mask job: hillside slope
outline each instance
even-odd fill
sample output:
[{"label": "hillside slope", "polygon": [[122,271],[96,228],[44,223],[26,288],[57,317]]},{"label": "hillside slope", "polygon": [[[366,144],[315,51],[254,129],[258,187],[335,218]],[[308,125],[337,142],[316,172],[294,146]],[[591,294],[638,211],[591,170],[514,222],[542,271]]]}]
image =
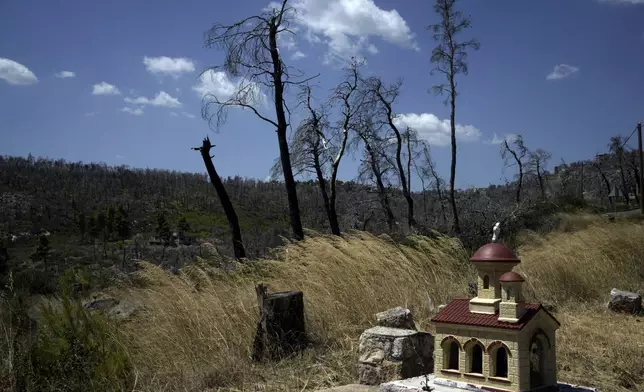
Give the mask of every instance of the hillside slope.
[{"label": "hillside slope", "polygon": [[[228,274],[202,264],[188,267],[178,276],[173,276],[150,264],[138,272],[135,285],[112,289],[111,294],[129,302],[146,306],[147,310],[119,327],[125,334],[124,342],[134,361],[139,385],[145,390],[196,390],[226,388],[233,390],[314,390],[321,387],[356,382],[357,337],[374,322],[374,313],[397,305],[411,308],[419,328],[432,329],[428,321],[439,305],[456,296],[467,295],[467,285],[472,276],[467,253],[458,241],[445,237],[434,239],[411,237],[401,244],[363,232],[355,232],[343,239],[315,235],[300,243],[280,248],[274,259],[242,266],[237,272]],[[604,306],[612,287],[636,291],[644,289],[644,268],[638,256],[644,252],[644,226],[637,222],[619,220],[609,224],[591,217],[585,221],[586,228],[571,232],[559,232],[543,236],[528,234],[531,245],[520,247],[521,271],[527,278],[527,296],[551,304],[563,326],[558,333],[558,370],[561,381],[600,387],[602,391],[641,391],[644,387],[644,332],[638,318],[608,313]],[[303,290],[308,330],[317,345],[299,358],[272,365],[253,365],[249,359],[257,312],[253,284],[267,282],[272,290]]]}]

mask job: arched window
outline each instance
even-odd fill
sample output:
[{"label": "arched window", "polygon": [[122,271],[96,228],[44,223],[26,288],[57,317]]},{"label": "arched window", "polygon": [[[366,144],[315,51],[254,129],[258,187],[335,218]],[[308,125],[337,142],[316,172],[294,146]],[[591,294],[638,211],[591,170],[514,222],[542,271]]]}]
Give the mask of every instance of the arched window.
[{"label": "arched window", "polygon": [[449,351],[447,365],[448,365],[448,369],[455,370],[459,370],[459,355],[460,349],[458,343],[452,340],[449,344]]},{"label": "arched window", "polygon": [[531,340],[530,345],[530,388],[538,388],[544,385],[544,365],[545,353],[543,340],[547,339],[547,336],[541,332],[537,332]]},{"label": "arched window", "polygon": [[483,288],[485,289],[489,289],[489,276],[487,275],[486,274],[483,278]]},{"label": "arched window", "polygon": [[495,355],[495,363],[494,370],[495,368],[494,377],[507,378],[508,374],[508,356],[505,347],[502,346],[497,348]]},{"label": "arched window", "polygon": [[509,287],[507,287],[506,290],[506,300],[510,300],[512,295],[512,289]]},{"label": "arched window", "polygon": [[479,344],[474,344],[471,349],[470,356],[470,367],[469,372],[474,373],[483,374],[483,347]]}]

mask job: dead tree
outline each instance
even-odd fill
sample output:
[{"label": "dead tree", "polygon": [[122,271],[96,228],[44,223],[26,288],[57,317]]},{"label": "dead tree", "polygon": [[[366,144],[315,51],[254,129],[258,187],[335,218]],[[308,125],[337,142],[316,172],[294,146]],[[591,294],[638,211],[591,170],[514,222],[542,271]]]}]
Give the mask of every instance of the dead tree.
[{"label": "dead tree", "polygon": [[[330,157],[331,166],[330,189],[330,212],[329,217],[333,234],[340,235],[340,231],[338,222],[336,209],[337,193],[336,185],[339,166],[346,150],[349,137],[350,130],[355,127],[355,117],[361,108],[362,102],[360,96],[356,97],[359,79],[359,69],[364,63],[353,58],[349,68],[346,70],[347,74],[345,80],[336,88],[332,99],[341,101],[342,109],[340,123],[338,127],[340,141],[338,148],[335,149],[334,156]],[[328,142],[325,139],[325,145],[328,146]],[[334,222],[331,222],[331,217],[333,217]]]},{"label": "dead tree", "polygon": [[228,221],[231,232],[233,245],[234,255],[238,261],[246,257],[246,252],[242,241],[242,237],[238,218],[235,209],[223,184],[216,170],[212,160],[213,156],[210,155],[210,150],[214,147],[207,136],[202,142],[202,146],[193,148],[193,150],[199,151],[201,155],[211,181],[216,191]]},{"label": "dead tree", "polygon": [[382,141],[370,117],[365,117],[357,128],[358,140],[362,141],[364,148],[364,157],[362,160],[359,171],[359,178],[364,179],[368,178],[376,185],[376,189],[381,207],[386,217],[389,232],[394,232],[396,225],[395,217],[393,213],[384,179],[391,167],[388,163],[384,149],[386,143]]},{"label": "dead tree", "polygon": [[626,180],[624,162],[624,144],[621,136],[614,136],[610,138],[609,148],[610,152],[616,156],[621,180],[624,200],[627,205],[629,204],[629,191]]},{"label": "dead tree", "polygon": [[433,183],[441,210],[441,215],[444,223],[447,224],[447,216],[444,201],[444,196],[442,191],[444,182],[437,173],[434,162],[431,156],[429,143],[423,142],[422,145],[422,159],[420,167],[416,167],[416,171],[419,172],[419,177],[425,178],[431,183]]},{"label": "dead tree", "polygon": [[[287,86],[304,84],[309,80],[293,74],[293,70],[284,63],[280,55],[277,42],[279,34],[294,34],[288,27],[292,9],[287,7],[287,0],[283,0],[279,6],[259,15],[249,17],[230,25],[217,24],[206,32],[205,43],[207,47],[219,47],[225,51],[225,59],[223,65],[211,67],[206,72],[226,71],[234,77],[238,77],[237,88],[228,98],[218,97],[212,93],[206,94],[202,108],[202,116],[210,122],[216,117],[218,126],[225,122],[227,110],[232,107],[240,107],[251,111],[259,118],[274,127],[277,134],[283,175],[288,198],[290,219],[294,237],[300,241],[304,236],[301,220],[295,179],[292,169],[287,134],[289,123],[287,117],[288,109],[285,100],[285,93]],[[260,113],[258,102],[265,102],[264,90],[272,92],[275,112],[275,118]],[[218,108],[214,114],[209,110],[213,104]]]},{"label": "dead tree", "polygon": [[537,178],[540,191],[542,199],[546,199],[545,185],[544,174],[545,167],[548,161],[551,157],[551,153],[540,148],[538,148],[533,152],[529,152],[529,157],[526,169],[526,171],[533,173]]},{"label": "dead tree", "polygon": [[[393,139],[395,139],[395,151],[394,156],[396,173],[400,181],[403,195],[407,203],[407,217],[408,227],[411,229],[415,227],[416,223],[414,215],[414,203],[409,186],[407,174],[402,161],[402,152],[404,140],[403,134],[399,129],[395,121],[397,116],[393,109],[393,105],[399,95],[401,82],[389,86],[385,86],[380,78],[376,77],[369,77],[364,84],[364,92],[367,97],[367,102],[371,107],[375,116],[376,121],[390,130],[393,134]],[[387,136],[387,140],[391,139]]]},{"label": "dead tree", "polygon": [[456,132],[456,103],[457,91],[456,74],[468,74],[467,55],[468,49],[478,50],[480,46],[479,42],[473,39],[468,41],[458,42],[455,36],[471,26],[471,21],[454,8],[455,0],[436,0],[434,11],[440,17],[440,22],[429,27],[433,32],[433,37],[439,44],[432,50],[431,61],[437,65],[431,72],[433,74],[438,73],[444,75],[448,82],[432,86],[436,94],[449,94],[449,98],[445,100],[445,104],[450,103],[451,151],[450,181],[449,188],[450,204],[452,209],[453,219],[452,226],[455,233],[461,232],[456,202],[455,193],[456,159],[457,155]]},{"label": "dead tree", "polygon": [[268,294],[266,285],[260,283],[256,288],[259,310],[259,319],[255,339],[253,344],[252,355],[253,360],[259,362],[266,359],[277,360],[285,358],[307,347],[308,341],[305,330],[304,308],[303,293],[299,291],[274,293]]},{"label": "dead tree", "polygon": [[[340,236],[339,222],[335,210],[335,203],[331,203],[326,175],[331,160],[326,152],[327,145],[325,131],[328,126],[326,119],[326,108],[313,108],[311,87],[307,85],[302,87],[300,94],[301,102],[306,108],[308,115],[299,125],[292,137],[291,144],[291,159],[295,175],[305,172],[312,172],[316,177],[332,233]],[[273,177],[282,172],[281,160],[277,160],[271,171]]]},{"label": "dead tree", "polygon": [[[505,138],[501,146],[501,155],[504,160],[504,166],[507,167],[517,166],[517,187],[515,201],[520,204],[521,199],[521,192],[523,183],[524,171],[524,160],[527,153],[527,149],[524,145],[523,138],[520,134],[511,142],[515,145],[513,149]],[[510,163],[512,159],[514,162]]]}]

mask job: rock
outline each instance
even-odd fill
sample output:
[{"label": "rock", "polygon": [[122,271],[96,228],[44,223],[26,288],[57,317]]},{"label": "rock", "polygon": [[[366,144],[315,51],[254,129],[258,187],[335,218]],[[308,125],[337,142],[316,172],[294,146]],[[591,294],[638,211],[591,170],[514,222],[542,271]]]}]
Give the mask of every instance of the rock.
[{"label": "rock", "polygon": [[610,293],[610,300],[608,304],[608,309],[617,312],[622,312],[634,314],[642,312],[642,296],[636,293],[618,290],[615,288],[613,288]]},{"label": "rock", "polygon": [[119,302],[117,299],[107,296],[103,297],[91,299],[83,304],[84,308],[94,310],[103,310],[111,308],[119,304]]},{"label": "rock", "polygon": [[408,309],[400,307],[396,307],[376,314],[377,325],[386,327],[395,328],[408,329],[415,330],[416,328],[411,311]]},{"label": "rock", "polygon": [[358,368],[360,384],[375,385],[396,379],[412,377],[431,372],[433,368],[433,350],[434,340],[432,335],[426,332],[408,329],[377,326],[366,330],[360,337],[359,352],[359,363]]},{"label": "rock", "polygon": [[347,385],[340,386],[329,388],[321,389],[315,392],[378,392],[380,387],[375,386],[371,386],[356,384],[349,384]]},{"label": "rock", "polygon": [[123,320],[127,319],[133,315],[137,312],[143,307],[125,303],[120,303],[107,311],[107,315],[114,318],[118,320]]}]

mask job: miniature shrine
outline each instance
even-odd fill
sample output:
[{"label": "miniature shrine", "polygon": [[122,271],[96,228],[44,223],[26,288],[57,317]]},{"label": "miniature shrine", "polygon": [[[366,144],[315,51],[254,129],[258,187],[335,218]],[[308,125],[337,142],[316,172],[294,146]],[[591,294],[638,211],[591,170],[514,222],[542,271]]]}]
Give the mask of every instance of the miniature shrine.
[{"label": "miniature shrine", "polygon": [[541,304],[525,302],[522,291],[524,277],[511,270],[521,262],[510,249],[498,242],[498,223],[493,240],[476,251],[469,261],[478,269],[477,296],[470,299],[454,299],[448,304],[431,320],[436,326],[434,353],[434,384],[454,387],[463,386],[495,391],[512,391],[516,392],[557,390],[555,333],[561,324]]}]

